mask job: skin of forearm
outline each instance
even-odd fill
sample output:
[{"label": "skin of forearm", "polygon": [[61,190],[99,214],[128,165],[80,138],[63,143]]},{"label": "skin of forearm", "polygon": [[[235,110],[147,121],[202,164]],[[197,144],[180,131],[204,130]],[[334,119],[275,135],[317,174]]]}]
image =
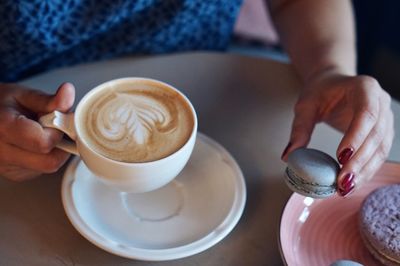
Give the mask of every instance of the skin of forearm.
[{"label": "skin of forearm", "polygon": [[290,57],[296,69],[305,83],[318,74],[328,71],[333,71],[347,75],[355,75],[356,71],[355,35],[353,11],[350,0],[269,0],[268,3],[272,17],[280,36],[282,43]]}]

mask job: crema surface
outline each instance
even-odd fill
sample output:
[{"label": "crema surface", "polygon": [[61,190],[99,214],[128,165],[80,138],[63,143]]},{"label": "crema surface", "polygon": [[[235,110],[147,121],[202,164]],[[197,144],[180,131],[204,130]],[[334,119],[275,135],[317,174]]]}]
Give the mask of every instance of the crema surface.
[{"label": "crema surface", "polygon": [[161,159],[173,153],[183,146],[190,137],[194,124],[193,114],[189,105],[180,94],[167,87],[148,81],[140,81],[140,83],[122,83],[108,89],[104,89],[91,96],[82,111],[83,115],[82,124],[80,125],[84,140],[95,151],[111,159],[124,162],[146,162]]}]

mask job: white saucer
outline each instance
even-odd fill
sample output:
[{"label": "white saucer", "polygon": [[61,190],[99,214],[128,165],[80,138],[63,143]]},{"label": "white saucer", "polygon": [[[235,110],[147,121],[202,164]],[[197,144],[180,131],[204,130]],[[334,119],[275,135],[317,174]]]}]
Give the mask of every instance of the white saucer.
[{"label": "white saucer", "polygon": [[244,179],[241,171],[236,162],[226,150],[216,142],[202,134],[198,134],[194,151],[188,163],[182,172],[168,185],[158,190],[140,194],[122,194],[98,181],[94,175],[90,173],[82,161],[77,156],[70,164],[65,173],[62,185],[62,199],[66,213],[74,227],[88,240],[99,247],[109,252],[126,258],[155,261],[169,260],[181,258],[196,254],[209,248],[220,241],[234,228],[243,212],[246,198],[246,191]]}]

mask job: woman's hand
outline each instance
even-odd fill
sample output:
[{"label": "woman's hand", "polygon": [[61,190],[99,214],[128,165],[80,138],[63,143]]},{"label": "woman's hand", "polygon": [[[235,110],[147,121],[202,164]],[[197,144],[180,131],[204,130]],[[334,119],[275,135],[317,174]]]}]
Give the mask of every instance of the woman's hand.
[{"label": "woman's hand", "polygon": [[21,181],[35,177],[43,173],[51,173],[56,171],[65,163],[69,156],[69,154],[54,147],[61,139],[63,135],[60,131],[49,128],[43,128],[37,121],[39,116],[56,110],[67,112],[73,105],[75,94],[75,89],[70,83],[64,83],[59,87],[57,92],[54,96],[14,84],[0,84],[0,176],[15,181]]},{"label": "woman's hand", "polygon": [[326,122],[335,128],[345,133],[337,150],[337,158],[342,167],[338,179],[338,191],[341,196],[346,196],[361,184],[368,181],[380,167],[387,157],[391,147],[394,135],[393,116],[391,109],[391,97],[380,86],[374,78],[367,76],[348,76],[330,73],[323,73],[309,82],[299,98],[295,108],[295,116],[292,126],[290,141],[281,158],[286,160],[289,153],[295,149],[307,145],[310,139],[315,124],[319,122]]}]

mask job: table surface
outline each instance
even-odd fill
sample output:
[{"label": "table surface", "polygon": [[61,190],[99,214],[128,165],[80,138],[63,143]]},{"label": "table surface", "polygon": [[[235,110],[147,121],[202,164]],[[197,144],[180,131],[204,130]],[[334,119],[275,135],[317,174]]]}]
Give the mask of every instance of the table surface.
[{"label": "table surface", "polygon": [[[238,224],[228,236],[215,246],[199,254],[179,260],[163,262],[145,262],[126,259],[108,253],[98,248],[82,237],[72,226],[66,216],[61,202],[60,189],[63,169],[55,174],[43,176],[34,180],[22,183],[15,183],[0,179],[0,265],[282,265],[277,239],[280,219],[283,208],[291,193],[282,180],[285,165],[280,159],[280,154],[287,143],[293,114],[292,109],[301,85],[290,65],[270,60],[230,54],[208,53],[189,53],[165,56],[126,58],[58,70],[37,76],[22,83],[49,92],[54,92],[60,83],[66,81],[73,82],[77,89],[77,99],[81,98],[89,89],[105,81],[119,77],[134,76],[150,77],[164,81],[177,87],[191,99],[198,113],[199,123],[199,130],[216,140],[228,150],[238,162],[244,174],[248,192],[247,201],[244,213]],[[317,126],[310,145],[333,155],[342,135],[322,123]],[[400,138],[396,137],[389,159],[395,161],[400,161]],[[396,128],[399,129],[400,117],[400,105],[394,101]]]}]

